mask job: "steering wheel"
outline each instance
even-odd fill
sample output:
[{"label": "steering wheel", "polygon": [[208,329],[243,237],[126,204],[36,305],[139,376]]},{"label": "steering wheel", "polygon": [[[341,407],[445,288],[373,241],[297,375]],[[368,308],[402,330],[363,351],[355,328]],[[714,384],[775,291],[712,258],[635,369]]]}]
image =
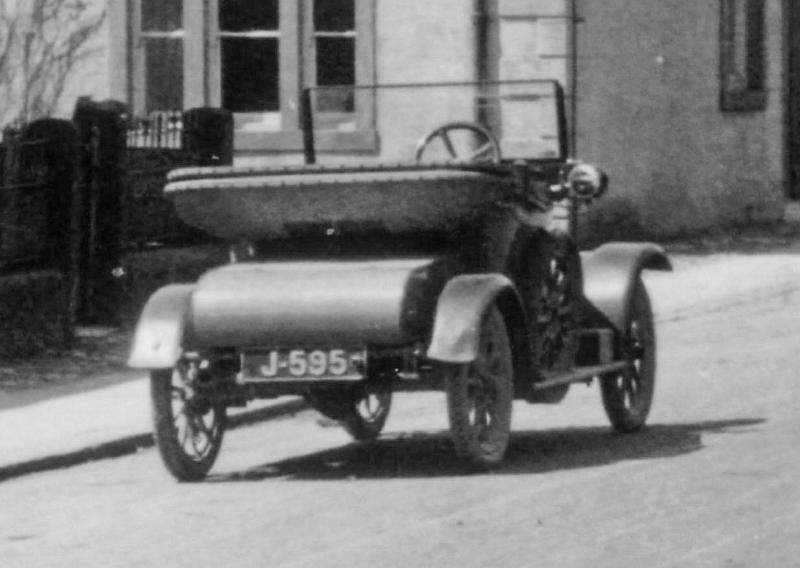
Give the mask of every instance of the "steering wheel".
[{"label": "steering wheel", "polygon": [[[448,122],[430,132],[418,142],[415,153],[415,161],[421,161],[426,150],[437,138],[441,140],[451,160],[472,162],[483,161],[497,163],[501,161],[501,155],[499,143],[492,133],[486,127],[474,122]],[[457,131],[467,131],[473,134],[477,143],[476,149],[468,151],[461,156],[452,141],[451,134]]]}]

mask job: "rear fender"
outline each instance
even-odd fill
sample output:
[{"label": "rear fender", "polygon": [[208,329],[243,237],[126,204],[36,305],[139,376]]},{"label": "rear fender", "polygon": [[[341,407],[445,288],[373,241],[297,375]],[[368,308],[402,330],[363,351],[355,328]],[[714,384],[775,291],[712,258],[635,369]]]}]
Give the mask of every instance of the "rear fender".
[{"label": "rear fender", "polygon": [[129,367],[145,369],[163,369],[173,367],[181,355],[183,349],[187,323],[190,310],[190,303],[194,285],[168,285],[157,290],[147,301],[136,327],[133,343],[128,363]]},{"label": "rear fender", "polygon": [[527,328],[521,303],[518,294],[511,281],[503,274],[476,274],[457,276],[449,281],[438,298],[431,342],[426,354],[428,358],[447,363],[468,363],[474,361],[478,352],[481,321],[491,306],[497,305],[503,314],[510,334],[518,370],[523,370],[518,366],[525,363],[525,358],[519,356],[525,353],[524,348]]},{"label": "rear fender", "polygon": [[598,314],[619,331],[623,330],[627,321],[634,290],[642,270],[648,269],[668,271],[672,269],[671,263],[662,248],[652,243],[627,243],[620,242],[605,244],[592,251],[581,253],[582,267],[584,282],[583,290],[585,298]]}]

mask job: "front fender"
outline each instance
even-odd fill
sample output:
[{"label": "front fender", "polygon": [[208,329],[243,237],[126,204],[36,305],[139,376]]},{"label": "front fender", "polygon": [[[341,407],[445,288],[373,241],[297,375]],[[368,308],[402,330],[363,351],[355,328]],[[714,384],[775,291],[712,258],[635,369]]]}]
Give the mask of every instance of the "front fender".
[{"label": "front fender", "polygon": [[426,356],[431,359],[449,363],[469,363],[477,357],[480,335],[480,324],[488,309],[504,295],[510,295],[516,299],[517,306],[520,305],[515,288],[510,280],[502,274],[473,274],[454,277],[447,283],[438,299],[431,341]]},{"label": "front fender", "polygon": [[624,330],[627,321],[634,290],[642,270],[647,269],[670,271],[672,267],[668,257],[660,246],[650,243],[626,243],[620,242],[605,244],[592,251],[581,253],[582,267],[584,282],[584,296],[591,306],[618,330]]},{"label": "front fender", "polygon": [[147,301],[136,327],[132,348],[127,365],[134,368],[151,369],[163,369],[173,367],[181,355],[194,285],[168,285],[157,290]]}]

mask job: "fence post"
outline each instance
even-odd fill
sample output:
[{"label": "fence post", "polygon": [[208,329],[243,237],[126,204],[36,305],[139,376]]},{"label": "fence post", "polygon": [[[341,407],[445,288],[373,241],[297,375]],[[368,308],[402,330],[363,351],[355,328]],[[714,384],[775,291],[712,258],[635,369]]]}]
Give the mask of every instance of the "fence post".
[{"label": "fence post", "polygon": [[46,185],[44,211],[45,220],[43,233],[39,236],[43,241],[44,260],[48,268],[54,268],[61,276],[62,301],[63,309],[59,314],[64,342],[68,344],[72,340],[75,321],[74,307],[69,293],[73,276],[71,255],[65,253],[65,246],[70,251],[73,235],[71,229],[71,212],[73,204],[73,189],[75,172],[77,135],[74,125],[68,120],[45,118],[33,122],[23,128],[21,135],[21,141],[41,141],[43,152],[35,156],[43,163],[27,165],[40,168],[43,175],[42,182]]},{"label": "fence post", "polygon": [[21,141],[41,141],[43,152],[36,156],[43,164],[28,164],[42,169],[43,178],[41,182],[46,185],[45,201],[45,233],[39,237],[43,239],[47,266],[56,268],[65,276],[69,271],[69,257],[63,254],[64,244],[69,242],[71,237],[69,212],[72,204],[72,192],[76,151],[77,134],[72,123],[67,120],[46,118],[32,122],[21,131]]},{"label": "fence post", "polygon": [[12,128],[4,128],[3,133],[4,156],[3,171],[3,179],[1,184],[3,191],[0,197],[0,261],[13,258],[17,250],[18,236],[16,231],[18,223],[16,202],[18,192],[17,187],[19,179],[19,131]]},{"label": "fence post", "polygon": [[228,165],[233,163],[233,117],[231,111],[217,108],[202,107],[186,110],[183,115],[182,146],[184,151],[192,157],[192,161],[198,165]]},{"label": "fence post", "polygon": [[82,97],[77,103],[73,118],[78,138],[78,171],[76,176],[73,230],[77,245],[73,250],[75,267],[82,277],[73,285],[72,300],[75,304],[77,320],[86,323],[117,323],[122,284],[114,274],[114,269],[119,265],[122,252],[122,214],[126,145],[125,105],[114,101],[96,102]]}]

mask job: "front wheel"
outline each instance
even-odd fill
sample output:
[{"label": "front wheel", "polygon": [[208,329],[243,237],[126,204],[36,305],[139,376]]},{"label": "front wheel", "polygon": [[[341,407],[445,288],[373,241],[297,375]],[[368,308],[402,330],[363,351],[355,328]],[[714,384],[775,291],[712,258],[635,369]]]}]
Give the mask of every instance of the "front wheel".
[{"label": "front wheel", "polygon": [[620,339],[620,355],[628,364],[622,371],[601,377],[601,390],[604,409],[614,429],[620,432],[632,432],[641,428],[647,419],[653,399],[655,383],[656,347],[654,323],[649,297],[643,282],[638,280],[635,287],[632,303],[625,329]]},{"label": "front wheel", "polygon": [[509,442],[513,396],[513,365],[511,347],[507,329],[501,313],[493,307],[484,318],[481,326],[478,353],[474,362],[466,364],[443,364],[438,368],[444,376],[451,433],[458,457],[471,466],[482,469],[496,465],[503,459]]},{"label": "front wheel", "polygon": [[220,450],[226,423],[226,413],[225,404],[213,398],[213,391],[208,390],[207,370],[201,369],[199,361],[182,359],[171,369],[156,370],[151,372],[151,399],[153,411],[154,436],[162,461],[173,476],[180,481],[196,481],[205,477],[213,465]]}]

